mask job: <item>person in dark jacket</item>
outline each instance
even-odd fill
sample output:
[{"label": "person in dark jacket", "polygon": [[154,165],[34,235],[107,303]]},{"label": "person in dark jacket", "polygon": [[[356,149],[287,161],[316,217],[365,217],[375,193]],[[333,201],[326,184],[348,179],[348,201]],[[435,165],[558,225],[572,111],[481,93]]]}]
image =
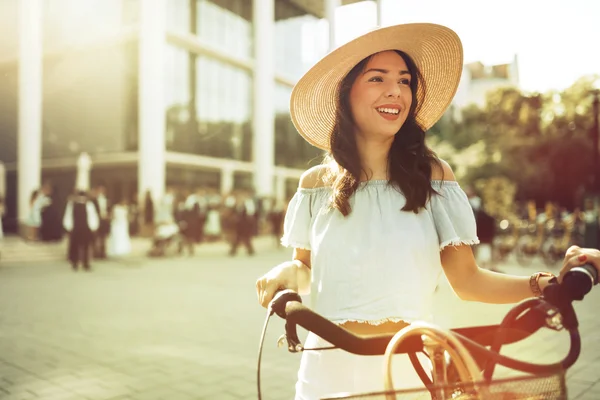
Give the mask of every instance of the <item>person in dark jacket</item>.
[{"label": "person in dark jacket", "polygon": [[63,219],[63,226],[69,233],[69,237],[68,254],[73,270],[77,271],[81,262],[85,270],[89,271],[91,268],[89,261],[89,251],[91,247],[94,236],[94,232],[98,230],[99,226],[99,218],[95,206],[88,198],[84,191],[80,191],[68,202]]}]

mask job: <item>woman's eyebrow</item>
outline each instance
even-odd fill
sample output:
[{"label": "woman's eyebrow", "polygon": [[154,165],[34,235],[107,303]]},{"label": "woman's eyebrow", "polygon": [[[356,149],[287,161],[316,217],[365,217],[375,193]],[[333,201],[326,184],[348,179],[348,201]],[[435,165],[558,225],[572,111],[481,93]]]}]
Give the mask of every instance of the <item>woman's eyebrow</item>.
[{"label": "woman's eyebrow", "polygon": [[[388,74],[390,71],[385,69],[377,68],[370,68],[363,73],[363,75],[368,73],[371,72],[376,72],[384,74]],[[410,75],[410,72],[405,70],[401,70],[400,72],[399,70],[399,75],[406,75],[406,74]]]}]

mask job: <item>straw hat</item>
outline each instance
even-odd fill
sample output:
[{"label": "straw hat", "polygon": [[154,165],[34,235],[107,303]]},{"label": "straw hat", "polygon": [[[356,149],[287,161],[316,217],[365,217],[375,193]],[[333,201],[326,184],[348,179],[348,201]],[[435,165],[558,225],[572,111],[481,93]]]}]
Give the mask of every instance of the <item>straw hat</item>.
[{"label": "straw hat", "polygon": [[380,28],[363,35],[336,49],[315,64],[296,84],[291,95],[290,111],[292,122],[301,135],[311,144],[324,150],[329,150],[329,139],[335,123],[338,88],[344,77],[362,60],[370,55],[383,51],[394,50],[404,51],[414,60],[422,75],[427,90],[426,97],[421,85],[418,89],[417,96],[420,103],[420,109],[416,116],[417,122],[426,130],[435,124],[441,117],[450,104],[456,92],[461,76],[463,64],[463,53],[461,41],[455,32],[444,26],[427,23],[414,23]]}]

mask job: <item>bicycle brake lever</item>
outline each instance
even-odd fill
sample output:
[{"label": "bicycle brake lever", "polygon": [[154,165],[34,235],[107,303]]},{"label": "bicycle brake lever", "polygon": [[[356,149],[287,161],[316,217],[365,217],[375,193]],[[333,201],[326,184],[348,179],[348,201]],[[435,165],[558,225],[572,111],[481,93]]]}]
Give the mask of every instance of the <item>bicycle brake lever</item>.
[{"label": "bicycle brake lever", "polygon": [[284,333],[278,338],[277,343],[277,347],[280,348],[282,347],[287,338],[286,334]]},{"label": "bicycle brake lever", "polygon": [[545,315],[545,326],[550,329],[557,331],[560,331],[564,329],[563,322],[562,324],[563,319],[559,309],[550,303],[545,301],[537,305],[536,309]]},{"label": "bicycle brake lever", "polygon": [[277,347],[279,348],[283,347],[285,341],[289,342],[288,343],[287,347],[289,352],[295,353],[302,352],[304,349],[302,345],[299,341],[300,340],[294,341],[296,340],[288,340],[287,334],[283,333],[278,339],[277,342]]},{"label": "bicycle brake lever", "polygon": [[297,333],[296,324],[291,324],[290,322],[286,321],[285,325],[285,329],[286,333],[284,335],[287,341],[288,345],[288,351],[292,353],[297,353],[303,351],[303,347],[298,337]]}]

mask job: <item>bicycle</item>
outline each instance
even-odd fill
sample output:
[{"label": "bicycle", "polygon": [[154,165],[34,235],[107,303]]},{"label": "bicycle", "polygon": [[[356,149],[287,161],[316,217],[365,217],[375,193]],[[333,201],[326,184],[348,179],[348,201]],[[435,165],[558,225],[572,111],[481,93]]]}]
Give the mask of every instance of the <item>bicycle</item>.
[{"label": "bicycle", "polygon": [[[355,335],[304,306],[299,295],[291,290],[280,291],[270,303],[259,346],[257,377],[258,399],[261,400],[260,375],[260,366],[265,335],[270,317],[275,313],[285,320],[285,333],[278,342],[287,341],[289,351],[293,353],[312,350],[324,350],[337,348],[359,355],[385,355],[385,368],[384,391],[367,393],[331,395],[320,400],[361,399],[374,399],[499,400],[567,399],[565,373],[578,359],[581,348],[577,317],[572,305],[573,301],[582,299],[598,282],[598,272],[591,264],[573,269],[566,274],[561,284],[553,283],[546,287],[542,297],[527,299],[516,305],[509,311],[499,325],[465,327],[447,331],[427,323],[414,323],[394,334],[359,336]],[[570,333],[570,350],[562,361],[551,364],[535,364],[518,360],[500,354],[501,347],[527,338],[544,327],[557,331],[565,329]],[[394,390],[391,374],[391,359],[394,354],[408,354],[414,368],[424,384],[424,388],[404,390]],[[305,349],[296,335],[298,325],[331,343],[332,347],[317,349]],[[529,374],[513,378],[492,379],[497,364]],[[417,353],[425,353],[433,366],[428,375],[417,357]]]}]

